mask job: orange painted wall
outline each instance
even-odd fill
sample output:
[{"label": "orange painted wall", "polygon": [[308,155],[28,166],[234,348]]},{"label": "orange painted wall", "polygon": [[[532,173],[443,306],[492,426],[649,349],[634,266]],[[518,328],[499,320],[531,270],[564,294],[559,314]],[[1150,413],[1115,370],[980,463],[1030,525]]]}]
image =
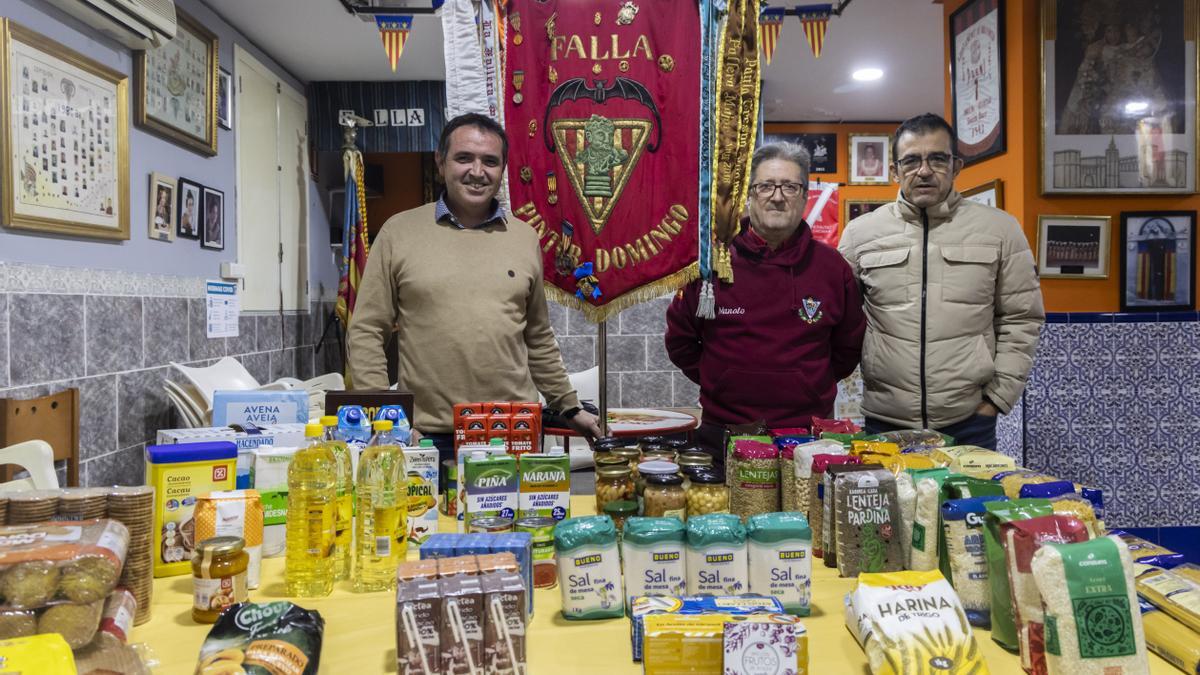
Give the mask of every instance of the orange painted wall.
[{"label": "orange painted wall", "polygon": [[839,219],[839,230],[845,226],[845,203],[849,200],[893,201],[897,194],[897,186],[894,182],[883,185],[846,185],[849,175],[849,134],[856,133],[883,134],[892,135],[899,123],[810,123],[788,122],[767,122],[764,128],[764,134],[807,133],[837,133],[837,172],[825,174],[812,174],[810,179],[839,183],[839,201],[841,212]]},{"label": "orange painted wall", "polygon": [[[1108,279],[1101,280],[1042,279],[1042,286],[1046,310],[1053,312],[1112,312],[1120,309],[1120,211],[1181,210],[1200,210],[1200,196],[1123,195],[1105,196],[1044,196],[1040,194],[1039,158],[1041,106],[1040,5],[1038,0],[1005,0],[1005,27],[1007,152],[963,169],[956,184],[960,191],[997,178],[1003,181],[1004,209],[1020,219],[1031,246],[1036,248],[1038,215],[1108,215],[1112,220]],[[945,117],[952,117],[949,65],[949,15],[968,0],[945,0]]]}]

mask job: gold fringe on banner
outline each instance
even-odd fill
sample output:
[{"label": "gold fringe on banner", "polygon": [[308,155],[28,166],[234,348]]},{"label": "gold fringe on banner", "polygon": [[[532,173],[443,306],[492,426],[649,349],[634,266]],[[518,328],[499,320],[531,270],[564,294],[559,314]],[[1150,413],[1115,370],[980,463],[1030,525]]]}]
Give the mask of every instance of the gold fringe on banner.
[{"label": "gold fringe on banner", "polygon": [[550,283],[544,283],[544,288],[548,298],[564,306],[580,311],[586,319],[594,323],[604,322],[626,309],[676,291],[692,281],[699,279],[699,270],[698,263],[694,263],[674,273],[638,287],[599,307],[583,302],[574,295]]}]

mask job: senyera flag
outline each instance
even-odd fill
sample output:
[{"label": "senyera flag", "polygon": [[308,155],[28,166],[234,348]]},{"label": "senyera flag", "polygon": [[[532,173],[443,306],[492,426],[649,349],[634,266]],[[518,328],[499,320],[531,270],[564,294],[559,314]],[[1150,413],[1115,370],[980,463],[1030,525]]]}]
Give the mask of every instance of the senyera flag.
[{"label": "senyera flag", "polygon": [[597,322],[624,308],[675,289],[696,277],[697,238],[699,87],[699,18],[696,0],[655,0],[654,4],[605,0],[508,0],[505,76],[505,121],[510,135],[509,190],[512,213],[537,229],[541,243],[548,296],[581,310]]}]

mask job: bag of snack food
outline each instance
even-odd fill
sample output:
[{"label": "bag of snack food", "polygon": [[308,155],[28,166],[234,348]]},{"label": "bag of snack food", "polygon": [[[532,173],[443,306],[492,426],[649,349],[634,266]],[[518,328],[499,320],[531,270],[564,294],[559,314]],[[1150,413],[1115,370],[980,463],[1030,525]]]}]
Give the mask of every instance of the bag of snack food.
[{"label": "bag of snack food", "polygon": [[990,628],[990,591],[983,540],[983,525],[984,503],[1008,499],[1002,495],[962,499],[947,500],[942,506],[942,517],[946,551],[952,574],[949,580],[958,593],[968,620],[974,627]]},{"label": "bag of snack food", "polygon": [[1052,510],[1049,501],[1044,499],[1027,499],[986,503],[984,539],[990,591],[990,604],[992,624],[991,633],[992,640],[1011,651],[1017,651],[1019,646],[1014,617],[1010,582],[1006,567],[1006,539],[1000,527],[1004,524],[1052,514]]},{"label": "bag of snack food", "polygon": [[0,527],[0,609],[36,609],[57,601],[76,603],[102,603],[113,589],[121,575],[128,548],[129,532],[125,525],[109,518],[80,521],[55,521]]},{"label": "bag of snack food", "polygon": [[954,444],[954,439],[947,435],[929,429],[915,430],[899,430],[887,432],[867,437],[867,440],[878,440],[897,444],[903,452],[921,451],[926,452],[931,452],[936,449]]},{"label": "bag of snack food", "polygon": [[847,626],[863,647],[872,675],[906,675],[912,673],[969,673],[984,675],[989,672],[955,591],[936,569],[922,572],[861,573],[856,589],[847,596]]},{"label": "bag of snack food", "polygon": [[1031,565],[1033,555],[1045,543],[1076,543],[1090,539],[1085,525],[1076,518],[1056,514],[1002,524],[1001,536],[1005,538],[1005,560],[1010,582],[1013,616],[1019,643],[1022,668],[1035,675],[1046,675],[1044,632],[1044,616],[1041,599],[1034,580]]},{"label": "bag of snack food", "polygon": [[854,434],[861,431],[861,427],[849,419],[828,419],[813,417],[811,424],[811,430],[814,435],[819,435],[823,433],[835,433]]},{"label": "bag of snack food", "polygon": [[318,672],[323,635],[324,621],[319,612],[302,608],[290,602],[282,601],[261,604],[255,603],[235,603],[222,612],[201,646],[196,675],[243,672],[247,675],[314,675]]},{"label": "bag of snack food", "polygon": [[1068,544],[1046,544],[1035,552],[1031,566],[1045,612],[1045,642],[1048,671],[1054,673],[1148,675],[1149,669],[1143,625],[1139,614],[1133,576],[1132,561],[1126,546],[1118,538],[1102,537],[1090,541]]}]

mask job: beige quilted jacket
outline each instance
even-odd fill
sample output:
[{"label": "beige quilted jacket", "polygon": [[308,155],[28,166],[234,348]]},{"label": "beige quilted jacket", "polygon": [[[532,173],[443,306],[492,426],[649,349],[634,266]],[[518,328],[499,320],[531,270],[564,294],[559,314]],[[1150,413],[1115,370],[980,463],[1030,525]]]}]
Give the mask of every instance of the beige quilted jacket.
[{"label": "beige quilted jacket", "polygon": [[897,425],[915,428],[940,428],[968,418],[985,396],[1006,414],[1018,401],[1030,370],[1044,316],[1042,296],[1030,247],[1017,220],[1007,213],[962,198],[953,190],[946,200],[924,211],[902,198],[854,220],[846,226],[838,247],[861,283],[868,322],[861,363],[864,386],[863,414]]}]

